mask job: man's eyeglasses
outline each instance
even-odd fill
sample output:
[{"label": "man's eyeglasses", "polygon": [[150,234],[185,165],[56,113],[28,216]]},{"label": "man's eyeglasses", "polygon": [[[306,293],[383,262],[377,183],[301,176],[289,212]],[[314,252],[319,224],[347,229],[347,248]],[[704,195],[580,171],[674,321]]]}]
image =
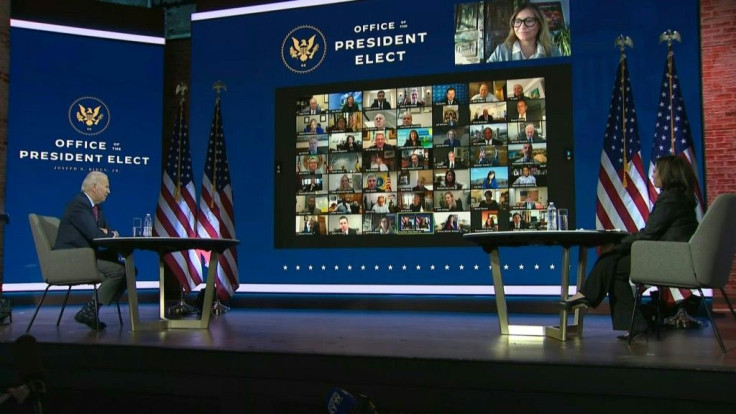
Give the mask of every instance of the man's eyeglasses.
[{"label": "man's eyeglasses", "polygon": [[523,24],[527,27],[533,27],[537,22],[537,18],[531,17],[523,19],[516,19],[512,20],[512,22],[513,26],[518,28],[519,27]]}]

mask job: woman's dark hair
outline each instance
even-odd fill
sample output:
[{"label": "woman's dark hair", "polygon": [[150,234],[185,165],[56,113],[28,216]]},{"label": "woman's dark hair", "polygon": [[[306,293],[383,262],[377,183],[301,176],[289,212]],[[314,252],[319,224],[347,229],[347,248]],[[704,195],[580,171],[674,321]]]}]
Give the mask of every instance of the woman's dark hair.
[{"label": "woman's dark hair", "polygon": [[452,175],[452,184],[455,185],[456,183],[456,179],[455,172],[452,170],[450,169],[446,171],[445,176],[445,183],[447,183],[447,181],[448,175]]},{"label": "woman's dark hair", "polygon": [[677,156],[664,156],[657,159],[656,166],[659,178],[662,184],[662,190],[678,190],[690,195],[694,193],[696,178],[690,164],[682,158]]}]

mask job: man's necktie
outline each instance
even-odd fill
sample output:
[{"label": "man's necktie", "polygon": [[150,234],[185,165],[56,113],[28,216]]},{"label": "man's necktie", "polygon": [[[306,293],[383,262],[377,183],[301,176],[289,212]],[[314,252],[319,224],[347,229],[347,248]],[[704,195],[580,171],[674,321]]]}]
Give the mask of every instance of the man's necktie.
[{"label": "man's necktie", "polygon": [[450,167],[448,168],[454,168],[454,163],[450,163]]},{"label": "man's necktie", "polygon": [[96,223],[97,222],[99,222],[99,213],[98,206],[96,205],[93,206],[93,211]]}]

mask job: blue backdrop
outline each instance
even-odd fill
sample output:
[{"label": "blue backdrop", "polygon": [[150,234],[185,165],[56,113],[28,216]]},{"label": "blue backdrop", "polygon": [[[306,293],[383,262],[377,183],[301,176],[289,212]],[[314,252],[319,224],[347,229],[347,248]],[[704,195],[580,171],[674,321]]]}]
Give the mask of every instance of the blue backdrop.
[{"label": "blue backdrop", "polygon": [[[227,83],[227,91],[223,96],[222,111],[234,192],[237,236],[243,241],[238,250],[241,284],[331,284],[490,285],[487,256],[478,248],[273,249],[275,155],[282,146],[294,146],[294,136],[276,137],[273,132],[276,122],[294,122],[290,113],[282,116],[274,110],[274,90],[281,87],[317,84],[338,84],[365,80],[454,73],[554,63],[570,64],[572,71],[575,183],[577,227],[595,228],[595,192],[603,136],[619,53],[613,42],[620,33],[632,37],[635,48],[627,50],[641,137],[644,161],[648,164],[661,77],[668,49],[657,41],[660,34],[669,28],[681,32],[683,42],[674,46],[681,84],[702,170],[702,133],[700,85],[698,6],[695,0],[677,2],[677,8],[668,1],[643,2],[626,0],[613,3],[570,0],[568,21],[572,32],[572,56],[538,61],[454,65],[454,2],[435,0],[397,2],[372,0],[216,18],[212,13],[195,14],[192,35],[191,136],[195,171],[201,171],[214,102],[213,83],[218,80]],[[540,248],[527,250],[507,249],[501,252],[508,285],[558,285],[561,250]],[[307,73],[296,73],[285,65],[282,46],[289,33],[303,25],[319,29],[329,47],[320,65]],[[399,33],[423,33],[421,42],[400,46],[345,50],[338,42]],[[379,52],[404,51],[402,61],[367,64]],[[395,29],[371,31],[369,25],[394,22]]]},{"label": "blue backdrop", "polygon": [[[6,208],[11,217],[11,224],[5,227],[4,260],[4,283],[38,283],[42,281],[27,217],[29,213],[61,217],[67,202],[80,190],[83,179],[90,170],[100,170],[109,175],[111,194],[104,206],[108,222],[123,235],[130,236],[133,219],[155,211],[160,182],[162,113],[163,45],[58,33],[17,27],[11,27],[11,34],[9,134],[8,138]],[[143,253],[135,256],[140,280],[158,280],[156,256]],[[77,119],[80,104],[86,108],[102,107],[99,115],[89,128]]]}]

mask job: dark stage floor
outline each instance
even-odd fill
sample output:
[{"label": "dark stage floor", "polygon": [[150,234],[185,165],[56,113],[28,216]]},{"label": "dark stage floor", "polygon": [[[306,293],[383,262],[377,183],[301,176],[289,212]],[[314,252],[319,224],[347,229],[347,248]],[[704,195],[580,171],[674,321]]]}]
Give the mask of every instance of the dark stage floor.
[{"label": "dark stage floor", "polygon": [[[101,319],[108,323],[108,329],[98,334],[72,320],[77,304],[68,309],[59,328],[55,326],[60,306],[44,306],[30,333],[38,339],[48,388],[48,412],[75,407],[81,398],[92,403],[89,412],[121,412],[132,409],[145,412],[292,412],[299,413],[326,412],[325,397],[333,386],[370,396],[380,412],[491,412],[501,408],[515,412],[614,412],[622,409],[715,412],[733,412],[736,401],[736,321],[728,314],[716,319],[729,352],[722,355],[710,328],[663,331],[659,341],[653,334],[638,340],[630,347],[615,338],[608,315],[587,315],[583,337],[564,342],[538,337],[501,336],[495,313],[321,310],[281,310],[235,309],[224,315],[214,317],[209,330],[173,330],[166,332],[130,332],[129,317],[124,312],[122,329],[112,307],[103,308]],[[15,307],[13,324],[0,327],[0,386],[15,384],[11,343],[23,333],[32,314],[32,307]],[[558,317],[553,314],[511,315],[511,324],[553,325]],[[140,308],[143,320],[157,319],[158,306],[146,303]]]}]

